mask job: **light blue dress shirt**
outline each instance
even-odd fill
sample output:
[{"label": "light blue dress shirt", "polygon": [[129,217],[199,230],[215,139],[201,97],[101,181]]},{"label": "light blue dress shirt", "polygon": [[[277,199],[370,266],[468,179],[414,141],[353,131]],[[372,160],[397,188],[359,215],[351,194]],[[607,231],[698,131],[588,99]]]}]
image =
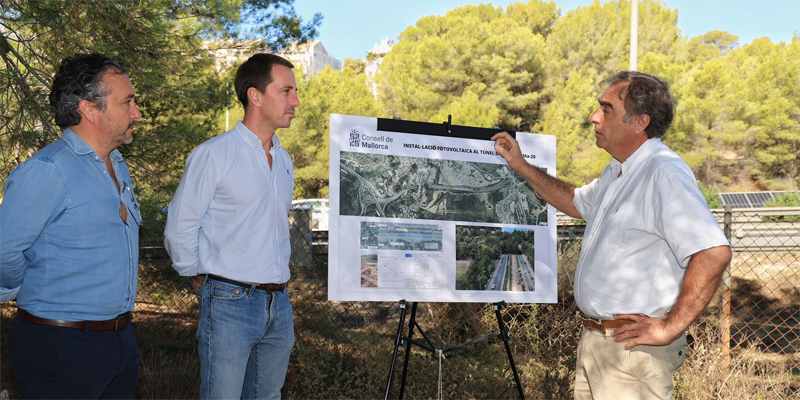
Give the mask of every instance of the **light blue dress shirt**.
[{"label": "light blue dress shirt", "polygon": [[165,235],[165,246],[173,261],[173,267],[183,276],[194,276],[202,274],[213,274],[240,281],[258,283],[284,283],[290,279],[289,262],[291,252],[288,216],[293,195],[294,181],[293,163],[288,153],[281,147],[278,135],[273,135],[270,153],[274,161],[271,169],[260,139],[240,121],[233,129],[211,139],[197,147],[188,158],[183,176],[174,197],[169,206]]},{"label": "light blue dress shirt", "polygon": [[[0,286],[7,298],[17,290],[17,303],[19,307],[41,318],[73,321],[110,319],[133,309],[136,297],[138,273],[138,240],[141,215],[132,187],[129,171],[119,152],[114,149],[109,156],[120,190],[112,181],[101,157],[72,130],[66,129],[60,139],[42,149],[12,172],[6,182],[3,202],[0,206]],[[127,208],[127,221],[121,220],[120,201]]]}]

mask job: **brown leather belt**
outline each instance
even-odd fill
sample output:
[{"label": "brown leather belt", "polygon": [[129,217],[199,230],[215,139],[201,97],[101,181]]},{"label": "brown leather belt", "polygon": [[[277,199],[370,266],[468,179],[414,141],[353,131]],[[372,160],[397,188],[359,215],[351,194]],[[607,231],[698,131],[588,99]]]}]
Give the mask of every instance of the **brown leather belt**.
[{"label": "brown leather belt", "polygon": [[601,320],[597,319],[583,318],[583,326],[590,329],[594,329],[601,332],[606,335],[606,329],[616,329],[626,325],[634,323],[634,321],[630,320]]},{"label": "brown leather belt", "polygon": [[[286,287],[287,283],[280,284],[270,283],[266,283],[262,284],[256,284],[255,287],[258,290],[263,290],[269,293],[278,292],[283,291]],[[253,284],[249,284],[247,283],[229,279],[211,274],[207,274],[208,279],[209,279],[230,284],[238,286],[245,288],[249,288],[253,287]]]},{"label": "brown leather belt", "polygon": [[114,319],[102,321],[74,321],[54,320],[37,317],[19,308],[17,317],[26,322],[42,325],[61,327],[80,330],[99,331],[104,331],[111,330],[118,331],[124,329],[132,319],[132,314],[128,312],[120,315]]}]

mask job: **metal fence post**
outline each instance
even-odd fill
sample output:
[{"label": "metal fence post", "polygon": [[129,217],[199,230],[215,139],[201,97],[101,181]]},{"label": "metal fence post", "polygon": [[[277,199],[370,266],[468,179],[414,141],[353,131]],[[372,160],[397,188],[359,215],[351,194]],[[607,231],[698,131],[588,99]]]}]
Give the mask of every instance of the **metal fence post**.
[{"label": "metal fence post", "polygon": [[[731,277],[730,273],[732,263],[729,263],[724,272],[722,277],[723,287],[722,309],[721,334],[722,344],[723,370],[727,374],[730,370],[730,353],[731,331]],[[729,243],[732,243],[732,205],[724,205],[724,233]]]},{"label": "metal fence post", "polygon": [[289,211],[291,253],[290,262],[296,268],[301,267],[305,269],[310,269],[312,265],[313,252],[312,249],[313,240],[312,233],[312,212],[311,208],[296,208]]}]

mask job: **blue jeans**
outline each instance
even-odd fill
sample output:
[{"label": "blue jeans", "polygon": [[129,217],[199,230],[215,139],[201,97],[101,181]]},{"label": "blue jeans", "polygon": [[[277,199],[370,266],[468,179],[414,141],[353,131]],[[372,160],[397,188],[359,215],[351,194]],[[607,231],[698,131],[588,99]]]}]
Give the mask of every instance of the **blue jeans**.
[{"label": "blue jeans", "polygon": [[290,356],[294,343],[294,330],[292,308],[286,291],[269,293],[263,290],[243,287],[214,280],[209,278],[201,285],[199,293],[199,321],[197,334],[199,358],[201,365],[201,384],[199,398],[205,399],[280,399]]}]

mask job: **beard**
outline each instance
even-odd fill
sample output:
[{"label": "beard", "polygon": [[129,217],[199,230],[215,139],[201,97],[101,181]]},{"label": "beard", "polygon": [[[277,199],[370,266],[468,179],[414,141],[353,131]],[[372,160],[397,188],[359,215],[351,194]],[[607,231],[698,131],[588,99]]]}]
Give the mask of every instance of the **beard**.
[{"label": "beard", "polygon": [[114,148],[124,144],[129,144],[133,141],[132,130],[135,125],[135,121],[128,124],[116,124],[104,117],[102,124],[102,128],[103,132],[107,132],[107,137],[109,144],[113,145]]}]

